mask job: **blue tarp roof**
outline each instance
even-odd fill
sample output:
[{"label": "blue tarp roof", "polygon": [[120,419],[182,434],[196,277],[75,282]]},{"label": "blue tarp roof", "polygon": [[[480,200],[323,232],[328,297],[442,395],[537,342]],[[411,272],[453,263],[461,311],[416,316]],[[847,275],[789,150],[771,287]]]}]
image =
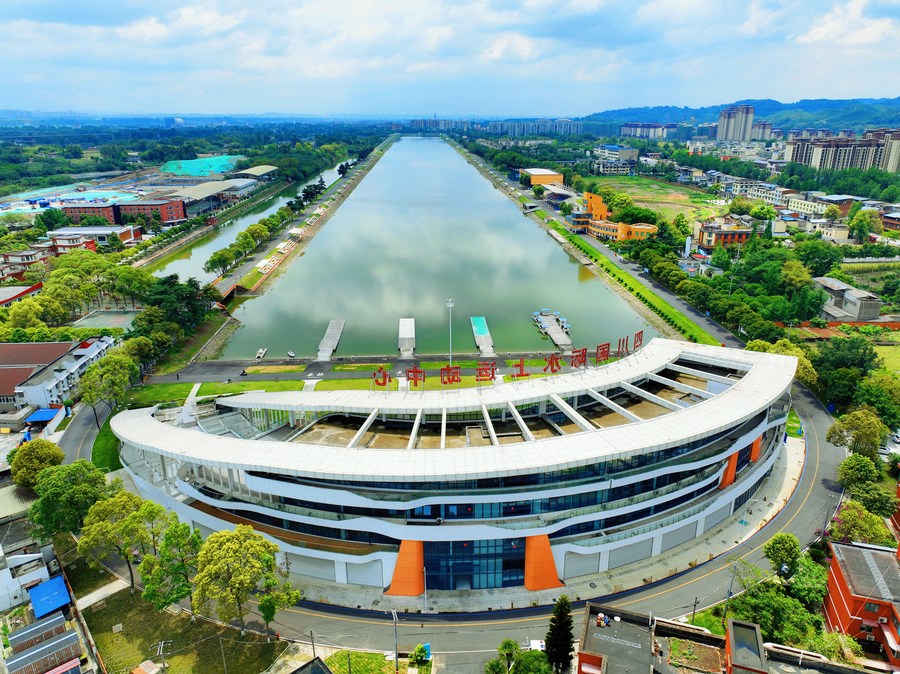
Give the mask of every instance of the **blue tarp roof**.
[{"label": "blue tarp roof", "polygon": [[54,418],[59,411],[58,409],[46,408],[40,408],[25,419],[25,423],[31,423],[48,422]]},{"label": "blue tarp roof", "polygon": [[38,619],[58,609],[69,605],[71,600],[62,575],[58,575],[30,589],[29,593],[31,600],[35,618]]}]

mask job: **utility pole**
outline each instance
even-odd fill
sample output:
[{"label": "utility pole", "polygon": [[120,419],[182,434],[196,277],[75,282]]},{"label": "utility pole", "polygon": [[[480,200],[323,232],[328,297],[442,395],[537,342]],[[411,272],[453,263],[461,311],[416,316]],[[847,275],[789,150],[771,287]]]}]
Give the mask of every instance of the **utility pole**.
[{"label": "utility pole", "polygon": [[395,654],[395,674],[399,674],[399,661],[398,638],[398,622],[397,613],[395,609],[390,612],[392,613],[394,632]]},{"label": "utility pole", "polygon": [[700,600],[696,597],[695,597],[692,614],[691,621],[692,626],[694,623],[697,608],[699,601]]},{"label": "utility pole", "polygon": [[219,639],[222,658],[223,664],[224,674],[228,674],[226,658],[225,657],[224,647],[221,635]]},{"label": "utility pole", "polygon": [[161,640],[156,645],[157,650],[156,655],[161,661],[161,668],[164,673],[166,669],[165,656],[165,648],[167,644],[171,644],[173,642]]},{"label": "utility pole", "polygon": [[348,649],[347,654],[347,664],[348,674],[352,674],[351,655],[350,651]]},{"label": "utility pole", "polygon": [[316,650],[315,645],[314,634],[312,630],[310,630],[310,636],[313,654],[313,657],[315,660],[316,656]]},{"label": "utility pole", "polygon": [[737,568],[732,560],[732,572],[725,604],[723,615],[723,624],[727,624],[727,617],[730,599],[732,595],[733,585],[734,580]]}]

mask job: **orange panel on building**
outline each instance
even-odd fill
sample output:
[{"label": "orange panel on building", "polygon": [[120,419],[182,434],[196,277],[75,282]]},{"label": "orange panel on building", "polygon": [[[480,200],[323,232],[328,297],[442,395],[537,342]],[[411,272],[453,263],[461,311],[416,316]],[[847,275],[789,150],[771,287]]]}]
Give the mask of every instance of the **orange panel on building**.
[{"label": "orange panel on building", "polygon": [[754,462],[758,460],[760,455],[762,443],[762,434],[756,439],[754,440],[751,446],[750,461]]},{"label": "orange panel on building", "polygon": [[588,192],[583,192],[586,200],[586,210],[590,216],[590,220],[608,220],[608,209],[601,196]]},{"label": "orange panel on building", "polygon": [[415,596],[422,595],[425,590],[424,543],[420,541],[402,540],[390,587],[384,594],[398,596]]},{"label": "orange panel on building", "polygon": [[524,584],[525,588],[532,591],[556,588],[564,586],[559,579],[548,536],[544,535],[526,537],[525,564],[525,573]]},{"label": "orange panel on building", "polygon": [[736,473],[738,457],[738,453],[733,453],[728,458],[727,464],[718,488],[723,489],[734,483]]}]

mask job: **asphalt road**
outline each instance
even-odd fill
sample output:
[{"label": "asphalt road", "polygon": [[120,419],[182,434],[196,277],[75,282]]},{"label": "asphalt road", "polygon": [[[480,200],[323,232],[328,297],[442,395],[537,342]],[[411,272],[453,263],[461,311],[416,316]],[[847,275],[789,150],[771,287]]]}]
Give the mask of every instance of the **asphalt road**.
[{"label": "asphalt road", "polygon": [[[64,463],[69,464],[78,459],[90,460],[94,441],[97,437],[98,431],[93,410],[87,405],[83,405],[81,409],[74,417],[65,430],[59,444],[65,455]],[[105,403],[98,406],[97,414],[101,427],[110,411]]]}]

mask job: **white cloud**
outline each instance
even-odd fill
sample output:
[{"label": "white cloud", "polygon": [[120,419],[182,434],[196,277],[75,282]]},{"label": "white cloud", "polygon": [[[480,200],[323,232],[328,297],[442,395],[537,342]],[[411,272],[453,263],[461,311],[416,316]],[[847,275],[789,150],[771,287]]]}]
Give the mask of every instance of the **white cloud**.
[{"label": "white cloud", "polygon": [[796,40],[802,44],[824,43],[852,47],[870,46],[892,38],[900,38],[900,24],[896,19],[887,17],[869,18],[863,15],[868,4],[868,0],[851,0],[845,4],[838,4],[819,20],[814,22],[809,31]]}]

